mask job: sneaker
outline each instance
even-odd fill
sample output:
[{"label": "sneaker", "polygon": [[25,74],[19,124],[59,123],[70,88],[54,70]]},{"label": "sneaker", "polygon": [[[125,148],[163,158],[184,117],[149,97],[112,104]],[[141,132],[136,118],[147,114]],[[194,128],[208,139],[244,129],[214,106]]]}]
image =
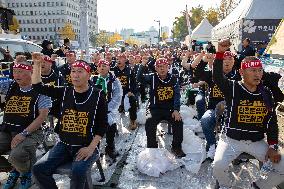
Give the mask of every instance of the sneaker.
[{"label": "sneaker", "polygon": [[181,158],[186,156],[186,155],[181,148],[172,148],[171,150],[174,155],[178,158]]},{"label": "sneaker", "polygon": [[209,158],[213,160],[215,155],[216,149],[215,145],[211,145],[209,148],[208,152],[207,153],[207,158]]},{"label": "sneaker", "polygon": [[32,185],[32,176],[31,172],[29,172],[21,174],[20,179],[20,185],[19,189],[27,189],[31,187]]},{"label": "sneaker", "polygon": [[130,120],[129,127],[131,130],[135,130],[137,127],[137,125],[136,120]]},{"label": "sneaker", "polygon": [[10,172],[9,175],[9,176],[5,184],[4,184],[2,189],[10,189],[14,187],[15,186],[20,175],[20,173],[18,171],[14,170]]}]

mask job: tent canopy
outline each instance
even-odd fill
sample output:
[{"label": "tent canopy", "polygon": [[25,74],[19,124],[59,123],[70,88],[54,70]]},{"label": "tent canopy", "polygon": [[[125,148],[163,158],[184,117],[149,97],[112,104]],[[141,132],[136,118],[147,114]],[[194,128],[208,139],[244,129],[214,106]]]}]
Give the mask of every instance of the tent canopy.
[{"label": "tent canopy", "polygon": [[242,0],[238,6],[223,20],[216,26],[215,25],[214,30],[218,30],[219,29],[227,26],[241,19],[252,19],[250,20],[259,19],[280,19],[284,18],[284,1],[282,0]]},{"label": "tent canopy", "polygon": [[205,17],[200,24],[193,30],[192,35],[192,39],[202,41],[210,41],[211,39],[211,31],[213,28],[213,27]]}]

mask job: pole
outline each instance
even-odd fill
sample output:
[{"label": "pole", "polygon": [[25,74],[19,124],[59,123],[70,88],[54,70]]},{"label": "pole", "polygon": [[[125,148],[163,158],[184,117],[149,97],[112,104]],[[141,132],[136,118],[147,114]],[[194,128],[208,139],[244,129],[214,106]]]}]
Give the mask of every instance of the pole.
[{"label": "pole", "polygon": [[191,39],[192,32],[191,28],[190,19],[189,21],[190,17],[188,11],[187,4],[186,7],[185,14],[187,23],[188,31],[190,39],[189,48],[191,49],[192,48]]},{"label": "pole", "polygon": [[85,51],[85,56],[84,60],[88,62],[90,62],[89,49],[89,40],[88,23],[88,13],[87,4],[87,0],[80,0],[79,4],[80,8],[80,45],[81,51]]},{"label": "pole", "polygon": [[160,43],[159,45],[160,41],[160,37],[161,29],[160,24],[160,20],[155,20],[153,21],[158,22],[159,29],[158,32],[158,49],[160,45]]}]

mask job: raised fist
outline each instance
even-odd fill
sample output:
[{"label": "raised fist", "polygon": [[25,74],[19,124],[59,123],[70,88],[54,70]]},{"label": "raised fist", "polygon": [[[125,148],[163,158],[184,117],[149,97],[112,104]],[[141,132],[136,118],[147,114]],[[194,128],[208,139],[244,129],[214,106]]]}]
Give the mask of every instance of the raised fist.
[{"label": "raised fist", "polygon": [[32,55],[32,59],[34,63],[36,63],[41,62],[43,57],[42,53],[38,52],[33,52]]}]

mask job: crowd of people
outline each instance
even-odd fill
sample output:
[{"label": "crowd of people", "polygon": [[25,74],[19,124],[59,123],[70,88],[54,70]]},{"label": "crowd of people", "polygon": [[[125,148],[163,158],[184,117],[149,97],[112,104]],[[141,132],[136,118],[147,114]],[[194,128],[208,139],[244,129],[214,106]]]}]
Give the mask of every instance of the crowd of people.
[{"label": "crowd of people", "polygon": [[[172,153],[179,159],[186,156],[182,149],[183,135],[183,121],[180,114],[181,98],[181,88],[188,85],[197,90],[196,96],[190,93],[188,104],[195,103],[197,114],[196,118],[200,121],[205,138],[208,158],[213,160],[213,175],[218,180],[216,188],[232,188],[232,183],[228,175],[229,164],[244,152],[250,154],[260,161],[271,161],[274,169],[269,174],[267,180],[259,180],[251,184],[253,188],[269,189],[283,182],[284,162],[279,148],[277,116],[275,110],[277,103],[284,100],[283,94],[276,84],[281,76],[275,73],[264,72],[262,63],[256,56],[248,38],[243,41],[243,49],[238,57],[230,49],[230,40],[221,40],[215,48],[211,42],[206,50],[198,52],[184,48],[133,48],[124,52],[118,51],[111,52],[107,50],[93,54],[91,62],[87,62],[77,57],[76,52],[69,49],[70,41],[66,39],[63,46],[57,51],[53,51],[51,42],[45,40],[42,44],[43,48],[42,52],[34,52],[30,56],[23,53],[17,53],[15,59],[9,56],[9,61],[14,61],[10,66],[10,78],[0,82],[0,93],[6,95],[3,120],[0,130],[0,156],[10,150],[8,161],[14,167],[2,188],[7,189],[13,188],[20,177],[20,189],[26,189],[32,185],[32,176],[39,187],[43,189],[50,189],[57,188],[53,175],[58,167],[67,161],[72,161],[71,188],[77,189],[86,186],[87,170],[99,157],[99,145],[102,138],[106,136],[105,154],[114,160],[119,155],[115,146],[115,136],[117,132],[117,124],[115,120],[115,114],[129,112],[129,130],[137,129],[137,112],[140,104],[148,101],[150,114],[147,118],[145,126],[147,141],[147,148],[159,148],[156,137],[157,125],[163,120],[168,121],[171,126],[173,136],[171,148]],[[48,116],[58,120],[55,128],[60,140],[45,156],[37,161],[35,151],[43,139],[41,125],[46,121]],[[57,66],[55,61],[58,56],[65,57],[65,64]],[[129,101],[130,107],[126,109],[124,105],[125,98]],[[216,128],[218,122],[222,122],[220,128]]]}]

